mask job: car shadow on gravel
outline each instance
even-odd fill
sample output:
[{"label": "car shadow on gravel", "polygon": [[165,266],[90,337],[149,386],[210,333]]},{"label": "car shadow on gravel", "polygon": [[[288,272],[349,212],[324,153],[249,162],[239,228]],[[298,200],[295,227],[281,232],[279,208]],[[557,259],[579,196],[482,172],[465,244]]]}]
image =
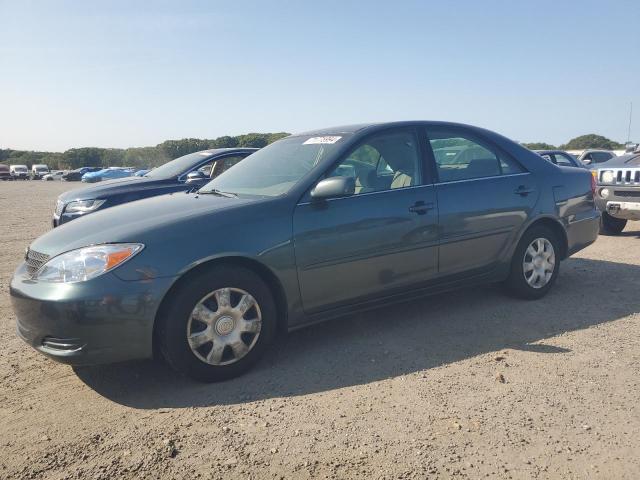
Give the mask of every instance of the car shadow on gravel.
[{"label": "car shadow on gravel", "polygon": [[561,334],[616,320],[640,310],[640,266],[579,258],[573,258],[563,262],[558,283],[548,296],[538,301],[524,301],[508,297],[496,286],[455,291],[320,324],[283,336],[254,370],[239,378],[218,384],[200,384],[177,375],[160,362],[134,362],[125,364],[75,369],[78,376],[87,386],[114,402],[140,409],[174,408],[237,404],[276,397],[292,397],[369,383],[425,370],[504,349],[519,349],[543,355],[563,355],[567,349],[543,344],[543,340]]}]

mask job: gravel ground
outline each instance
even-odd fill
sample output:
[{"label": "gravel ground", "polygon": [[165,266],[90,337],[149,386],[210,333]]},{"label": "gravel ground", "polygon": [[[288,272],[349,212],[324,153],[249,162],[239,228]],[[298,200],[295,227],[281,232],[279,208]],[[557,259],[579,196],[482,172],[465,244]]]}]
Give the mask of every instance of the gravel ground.
[{"label": "gravel ground", "polygon": [[14,335],[15,319],[8,296],[8,280],[30,240],[47,231],[56,195],[77,185],[60,182],[0,183],[0,447],[0,478],[205,478],[488,478],[637,479],[640,471],[640,222],[631,223],[620,237],[602,237],[592,246],[562,264],[560,278],[553,292],[541,301],[527,302],[508,298],[496,287],[468,289],[319,325],[281,338],[257,369],[238,379],[220,384],[202,385],[180,378],[152,361],[75,370],[48,360],[25,345]]}]

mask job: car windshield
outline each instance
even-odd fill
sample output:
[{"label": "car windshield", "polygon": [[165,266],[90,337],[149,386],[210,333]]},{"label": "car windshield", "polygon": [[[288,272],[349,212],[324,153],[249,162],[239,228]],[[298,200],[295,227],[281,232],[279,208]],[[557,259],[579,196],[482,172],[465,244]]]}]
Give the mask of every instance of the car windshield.
[{"label": "car windshield", "polygon": [[242,195],[266,196],[271,197],[285,194],[306,175],[324,159],[335,151],[345,139],[346,134],[325,136],[309,135],[288,137],[277,141],[249,156],[220,175],[200,189],[200,193],[213,193],[217,191]]},{"label": "car windshield", "polygon": [[176,177],[188,171],[198,164],[212,155],[210,152],[196,152],[175,159],[164,164],[152,170],[143,176],[158,179],[168,179]]}]

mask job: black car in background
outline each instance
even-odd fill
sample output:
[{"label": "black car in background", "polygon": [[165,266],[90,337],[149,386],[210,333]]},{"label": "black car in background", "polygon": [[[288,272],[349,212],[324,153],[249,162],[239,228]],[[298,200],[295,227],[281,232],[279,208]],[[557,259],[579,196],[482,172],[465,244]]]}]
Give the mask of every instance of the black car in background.
[{"label": "black car in background", "polygon": [[82,167],[77,169],[69,171],[63,174],[62,178],[67,181],[80,181],[82,177],[85,173],[98,171],[102,169],[102,167]]},{"label": "black car in background", "polygon": [[534,150],[536,153],[545,159],[559,166],[566,166],[573,167],[586,168],[586,166],[579,160],[577,158],[566,152],[561,150]]},{"label": "black car in background", "polygon": [[55,227],[84,215],[113,206],[145,198],[181,191],[185,191],[199,188],[223,171],[256,151],[256,148],[224,148],[197,152],[180,157],[152,170],[141,177],[130,177],[102,182],[92,186],[63,193],[57,200],[53,217],[53,226]]}]

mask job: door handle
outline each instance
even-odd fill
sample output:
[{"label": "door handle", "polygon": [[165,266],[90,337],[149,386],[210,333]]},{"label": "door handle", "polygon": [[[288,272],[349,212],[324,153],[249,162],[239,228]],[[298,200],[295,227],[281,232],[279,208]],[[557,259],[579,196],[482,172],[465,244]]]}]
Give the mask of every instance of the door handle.
[{"label": "door handle", "polygon": [[528,188],[524,185],[520,185],[514,192],[516,194],[522,196],[526,196],[531,193],[532,193],[536,192],[534,188]]},{"label": "door handle", "polygon": [[415,204],[409,207],[409,211],[413,213],[415,213],[419,215],[422,215],[426,213],[430,210],[434,208],[434,204],[432,203],[426,203],[423,201],[417,201]]}]

